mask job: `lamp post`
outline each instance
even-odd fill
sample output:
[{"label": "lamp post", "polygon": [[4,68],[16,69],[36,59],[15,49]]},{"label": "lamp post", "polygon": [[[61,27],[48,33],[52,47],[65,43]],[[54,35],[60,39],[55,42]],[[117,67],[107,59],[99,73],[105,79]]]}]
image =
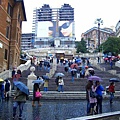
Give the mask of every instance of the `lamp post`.
[{"label": "lamp post", "polygon": [[99,45],[100,47],[100,25],[103,25],[103,20],[101,18],[97,18],[99,19],[96,19],[95,24],[98,24],[98,47],[100,53]]}]

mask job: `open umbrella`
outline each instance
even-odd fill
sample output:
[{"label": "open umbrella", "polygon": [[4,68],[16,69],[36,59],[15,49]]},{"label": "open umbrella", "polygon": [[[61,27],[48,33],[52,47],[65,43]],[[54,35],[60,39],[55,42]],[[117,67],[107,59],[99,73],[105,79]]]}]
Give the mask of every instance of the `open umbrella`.
[{"label": "open umbrella", "polygon": [[29,90],[27,86],[23,83],[19,81],[14,81],[14,85],[18,88],[21,89],[19,90],[25,93],[25,94],[29,95]]},{"label": "open umbrella", "polygon": [[71,71],[77,71],[77,69],[71,69]]},{"label": "open umbrella", "polygon": [[88,68],[89,71],[95,70],[92,68]]},{"label": "open umbrella", "polygon": [[111,78],[110,77],[109,82],[120,82],[120,79],[118,78]]},{"label": "open umbrella", "polygon": [[46,75],[42,75],[42,78],[45,80],[50,80],[50,78]]},{"label": "open umbrella", "polygon": [[73,70],[73,68],[78,68],[78,65],[75,63],[74,63],[70,66]]},{"label": "open umbrella", "polygon": [[39,79],[32,81],[32,83],[33,83],[36,84],[34,83],[42,84],[45,82],[42,80],[37,80]]},{"label": "open umbrella", "polygon": [[100,77],[96,76],[92,76],[88,77],[88,80],[93,81],[102,81],[102,79]]},{"label": "open umbrella", "polygon": [[65,75],[62,73],[57,73],[56,72],[55,77],[59,77],[57,76],[62,77]]}]

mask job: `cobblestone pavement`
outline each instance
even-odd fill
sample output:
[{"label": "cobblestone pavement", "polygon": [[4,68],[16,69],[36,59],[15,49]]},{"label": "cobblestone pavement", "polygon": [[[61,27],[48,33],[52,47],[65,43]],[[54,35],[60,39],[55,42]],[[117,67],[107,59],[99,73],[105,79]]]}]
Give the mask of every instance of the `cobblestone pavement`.
[{"label": "cobblestone pavement", "polygon": [[[86,101],[84,100],[59,100],[53,101],[47,100],[45,101],[41,101],[42,106],[40,107],[37,106],[37,102],[36,105],[36,107],[32,107],[31,105],[31,101],[27,101],[24,107],[23,114],[23,118],[19,120],[63,120],[71,118],[79,117],[87,115],[86,114]],[[1,103],[0,104],[0,120],[12,120],[12,100],[8,101],[9,102],[4,101]],[[120,102],[119,100],[115,100],[112,105],[109,104],[109,100],[104,100],[103,103],[103,113],[108,112],[116,111],[120,110]],[[17,120],[19,119],[17,117],[15,120]]]}]

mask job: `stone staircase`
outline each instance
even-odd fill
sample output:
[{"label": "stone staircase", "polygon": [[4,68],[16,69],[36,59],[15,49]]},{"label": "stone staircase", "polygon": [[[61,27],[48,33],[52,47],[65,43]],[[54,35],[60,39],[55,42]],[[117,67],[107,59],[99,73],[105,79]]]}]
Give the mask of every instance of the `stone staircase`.
[{"label": "stone staircase", "polygon": [[[74,82],[71,81],[71,75],[70,73],[66,73],[64,70],[64,66],[58,65],[57,66],[57,71],[56,69],[55,73],[49,81],[49,83],[48,92],[44,92],[43,90],[43,86],[41,87],[42,97],[43,95],[42,99],[72,99],[70,100],[75,99],[85,99],[86,95],[85,94],[85,87],[87,83],[87,78],[75,78]],[[116,77],[116,76],[111,74],[106,71],[102,71],[93,66],[95,71],[95,75],[101,77],[103,81],[100,83],[102,84],[104,88],[110,84],[109,81],[110,78]],[[64,92],[57,92],[56,89],[55,76],[54,76],[57,72],[61,72],[65,74],[65,76],[63,77],[65,85],[64,86]],[[26,84],[27,84],[27,79],[26,79],[27,77],[30,73],[30,69],[27,70],[22,72],[22,76],[21,81]],[[47,72],[43,70],[41,71],[37,71],[36,69],[35,74],[35,75],[40,76],[45,75]],[[120,83],[116,84],[116,91],[119,91],[120,85]],[[117,92],[116,95],[116,97],[119,97],[119,92]],[[32,90],[30,95],[31,97],[32,99]],[[104,97],[110,97],[106,95],[105,95]]]}]

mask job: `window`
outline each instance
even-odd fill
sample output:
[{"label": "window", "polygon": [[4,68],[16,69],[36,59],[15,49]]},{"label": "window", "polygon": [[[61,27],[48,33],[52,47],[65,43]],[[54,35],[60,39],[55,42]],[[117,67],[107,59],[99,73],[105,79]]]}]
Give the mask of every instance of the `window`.
[{"label": "window", "polygon": [[7,60],[8,56],[8,51],[9,50],[5,49],[4,59]]},{"label": "window", "polygon": [[7,26],[6,31],[6,37],[9,38],[9,26]]},{"label": "window", "polygon": [[12,6],[8,3],[7,13],[11,16],[9,17],[12,17],[13,10]]}]

